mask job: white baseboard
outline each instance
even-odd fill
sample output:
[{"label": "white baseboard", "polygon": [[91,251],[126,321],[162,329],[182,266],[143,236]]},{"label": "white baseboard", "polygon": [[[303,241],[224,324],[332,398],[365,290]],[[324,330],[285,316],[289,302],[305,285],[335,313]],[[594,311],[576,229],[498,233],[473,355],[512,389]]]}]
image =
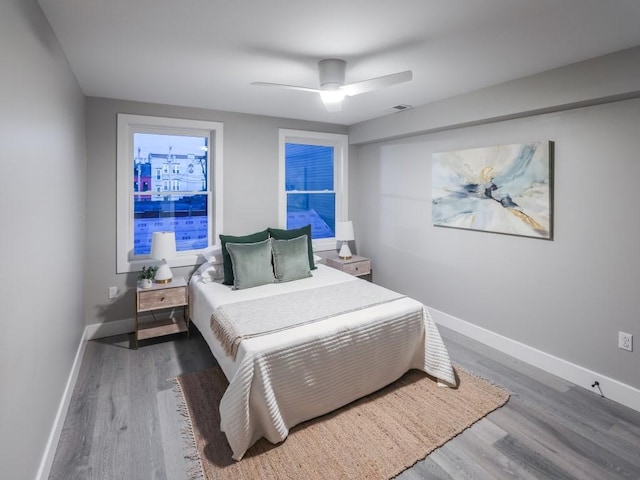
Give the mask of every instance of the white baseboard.
[{"label": "white baseboard", "polygon": [[134,332],[135,324],[135,320],[132,318],[88,325],[85,330],[85,333],[88,340]]},{"label": "white baseboard", "polygon": [[72,395],[75,386],[86,347],[87,341],[99,338],[133,332],[134,328],[134,318],[91,325],[86,326],[80,340],[72,366],[56,415],[38,471],[36,475],[36,480],[47,480],[49,476],[56,450],[64,424]]},{"label": "white baseboard", "polygon": [[72,395],[77,379],[82,359],[86,348],[87,338],[87,329],[85,329],[79,343],[72,366],[54,421],[36,477],[36,480],[48,480],[51,468],[66,417]]},{"label": "white baseboard", "polygon": [[597,380],[605,396],[610,399],[635,410],[640,412],[640,390],[634,387],[534,348],[435,309],[428,307],[433,320],[438,324],[471,338],[520,360],[589,390],[594,391],[591,385]]}]

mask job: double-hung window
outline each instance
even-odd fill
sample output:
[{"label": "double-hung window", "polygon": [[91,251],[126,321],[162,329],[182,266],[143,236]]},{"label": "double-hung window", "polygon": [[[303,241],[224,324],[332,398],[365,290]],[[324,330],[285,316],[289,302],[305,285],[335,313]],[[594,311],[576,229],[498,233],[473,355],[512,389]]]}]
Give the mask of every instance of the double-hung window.
[{"label": "double-hung window", "polygon": [[348,139],[347,135],[281,129],[279,137],[280,166],[279,177],[280,184],[279,223],[282,228],[292,229],[311,224],[314,249],[318,250],[335,248],[335,226],[337,221],[347,220],[348,213],[347,192],[348,180],[347,176],[348,164]]},{"label": "double-hung window", "polygon": [[195,265],[197,254],[215,241],[222,228],[222,123],[214,122],[118,114],[117,178],[117,273],[139,270],[149,258],[153,233],[157,231],[175,231],[177,256],[169,262],[171,266]]}]

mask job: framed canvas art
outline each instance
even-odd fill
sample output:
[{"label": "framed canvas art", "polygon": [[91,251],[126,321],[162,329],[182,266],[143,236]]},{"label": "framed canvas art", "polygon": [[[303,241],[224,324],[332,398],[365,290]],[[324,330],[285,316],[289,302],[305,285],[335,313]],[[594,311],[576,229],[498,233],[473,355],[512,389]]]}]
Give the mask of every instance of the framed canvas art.
[{"label": "framed canvas art", "polygon": [[547,239],[552,239],[552,195],[553,143],[548,141],[468,149],[448,152],[434,153],[432,157],[432,217],[434,226],[458,228]]}]

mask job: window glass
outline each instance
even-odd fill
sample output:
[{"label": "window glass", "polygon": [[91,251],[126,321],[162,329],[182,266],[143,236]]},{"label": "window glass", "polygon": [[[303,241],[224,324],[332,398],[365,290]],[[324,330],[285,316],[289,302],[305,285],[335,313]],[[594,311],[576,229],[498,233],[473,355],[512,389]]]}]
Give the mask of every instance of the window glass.
[{"label": "window glass", "polygon": [[282,129],[280,133],[280,178],[281,198],[279,215],[281,228],[294,229],[311,224],[314,247],[320,249],[334,247],[336,221],[347,220],[347,159],[348,139],[346,135],[290,130]]},{"label": "window glass", "polygon": [[285,188],[287,192],[287,229],[297,228],[310,224],[312,228],[312,237],[316,239],[335,237],[335,205],[334,180],[334,148],[330,146],[311,145],[294,143],[286,143],[285,148]]},{"label": "window glass", "polygon": [[301,193],[292,193],[287,196],[287,229],[296,229],[311,224],[312,230],[312,238],[317,239],[335,237],[335,193],[319,193],[315,194]]},{"label": "window glass", "polygon": [[286,168],[286,191],[309,191],[334,190],[334,148],[328,146],[310,145],[291,143],[287,143],[285,156]]},{"label": "window glass", "polygon": [[[151,239],[155,231],[174,231],[176,236],[176,247],[178,252],[206,248],[209,244],[208,231],[208,194],[195,194],[207,190],[208,180],[208,136],[193,136],[144,133],[134,133],[133,149],[136,154],[133,164],[134,196],[133,208],[134,212],[134,256],[149,255],[151,248]],[[138,193],[150,190],[162,191],[163,195],[151,194],[142,195]],[[157,172],[155,177],[150,176],[152,171]],[[180,195],[171,194],[180,191]],[[140,190],[141,184],[146,189]],[[154,189],[154,183],[159,187]]]}]

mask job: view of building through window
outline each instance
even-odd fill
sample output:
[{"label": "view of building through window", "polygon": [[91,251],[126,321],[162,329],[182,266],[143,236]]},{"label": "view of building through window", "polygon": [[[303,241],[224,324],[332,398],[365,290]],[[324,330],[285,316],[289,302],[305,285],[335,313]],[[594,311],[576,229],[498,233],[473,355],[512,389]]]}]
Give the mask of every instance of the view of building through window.
[{"label": "view of building through window", "polygon": [[292,229],[311,224],[312,228],[312,235],[313,239],[330,238],[335,237],[336,195],[334,189],[334,147],[328,146],[293,143],[285,143],[285,188],[287,199],[287,228]]},{"label": "view of building through window", "polygon": [[146,255],[150,253],[152,233],[156,231],[174,231],[176,236],[176,246],[178,251],[206,248],[209,243],[208,233],[209,173],[208,137],[142,133],[134,133],[133,165],[134,255]]}]

